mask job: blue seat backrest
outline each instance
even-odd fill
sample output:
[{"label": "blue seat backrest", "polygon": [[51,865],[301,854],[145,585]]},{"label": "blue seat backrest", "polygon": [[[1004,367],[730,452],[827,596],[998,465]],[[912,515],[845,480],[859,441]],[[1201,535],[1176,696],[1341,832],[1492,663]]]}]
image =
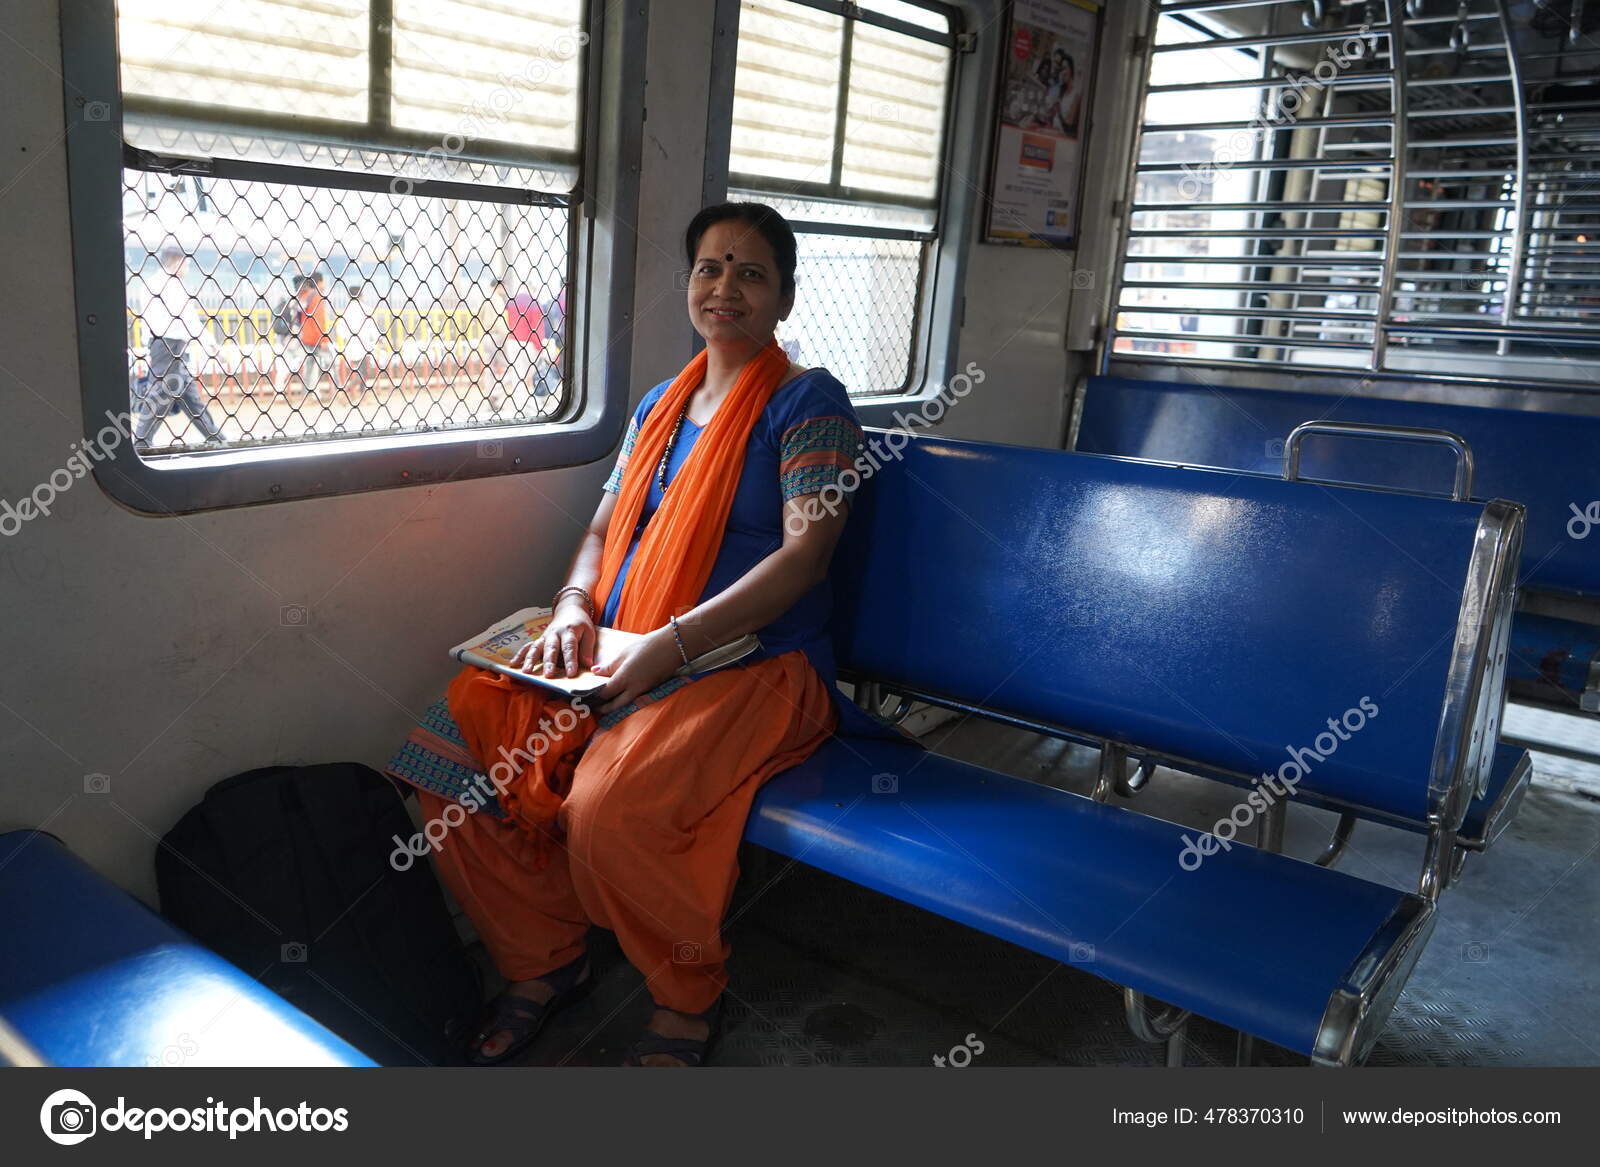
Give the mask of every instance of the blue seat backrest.
[{"label": "blue seat backrest", "polygon": [[[1366,491],[1319,490],[1259,477],[1203,472],[1083,454],[921,438],[870,477],[859,494],[834,566],[840,664],[863,675],[994,712],[1094,734],[1246,775],[1278,772],[1297,751],[1333,744],[1303,778],[1299,789],[1415,821],[1427,816],[1434,743],[1480,504]],[[1337,738],[1327,723],[1354,711]]]},{"label": "blue seat backrest", "polygon": [[[1089,381],[1075,443],[1078,451],[1281,475],[1282,443],[1294,426],[1311,419],[1377,423],[1450,430],[1466,439],[1476,459],[1475,498],[1502,498],[1522,503],[1528,508],[1523,548],[1524,585],[1551,590],[1600,594],[1600,529],[1589,539],[1574,539],[1568,530],[1575,504],[1581,513],[1600,497],[1600,417],[1276,390],[1096,377]],[[1304,440],[1301,472],[1304,477],[1446,493],[1452,483],[1454,454],[1443,447],[1393,441],[1310,435]]]}]

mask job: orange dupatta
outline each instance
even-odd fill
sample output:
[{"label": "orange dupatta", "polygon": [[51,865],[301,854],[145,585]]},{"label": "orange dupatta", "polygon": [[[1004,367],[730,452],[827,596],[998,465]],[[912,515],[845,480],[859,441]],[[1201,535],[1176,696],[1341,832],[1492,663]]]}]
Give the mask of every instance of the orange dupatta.
[{"label": "orange dupatta", "polygon": [[[742,471],[750,433],[768,401],[783,380],[790,362],[774,339],[745,364],[728,395],[700,435],[643,534],[622,588],[615,625],[626,632],[651,632],[697,604],[713,568]],[[467,665],[446,690],[449,709],[469,749],[493,781],[509,817],[542,843],[570,788],[578,757],[595,729],[594,715],[574,711],[564,699],[488,670]],[[640,426],[606,535],[595,602],[604,607],[621,570],[671,431],[705,374],[708,356],[703,349],[683,368]]]}]

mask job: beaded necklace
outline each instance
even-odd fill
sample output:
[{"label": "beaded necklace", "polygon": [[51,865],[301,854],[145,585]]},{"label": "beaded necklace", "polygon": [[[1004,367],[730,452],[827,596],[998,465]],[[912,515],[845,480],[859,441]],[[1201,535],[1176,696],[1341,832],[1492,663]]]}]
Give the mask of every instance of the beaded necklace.
[{"label": "beaded necklace", "polygon": [[667,488],[667,474],[673,451],[681,429],[688,411],[688,401],[686,400],[671,430],[657,469],[656,478],[659,491],[664,494]]}]

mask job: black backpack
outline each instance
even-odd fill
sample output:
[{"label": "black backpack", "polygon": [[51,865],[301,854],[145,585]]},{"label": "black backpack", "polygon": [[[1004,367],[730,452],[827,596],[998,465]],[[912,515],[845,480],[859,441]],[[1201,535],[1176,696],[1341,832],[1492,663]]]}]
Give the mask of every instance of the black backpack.
[{"label": "black backpack", "polygon": [[303,322],[304,310],[298,298],[288,297],[281,301],[273,312],[272,323],[272,330],[275,336],[286,337],[299,331]]},{"label": "black backpack", "polygon": [[482,989],[479,974],[456,933],[435,877],[424,860],[397,871],[390,863],[396,836],[409,840],[415,829],[399,794],[389,780],[362,764],[334,764],[259,768],[219,782],[167,833],[157,854],[156,871],[162,912],[174,923],[383,1065],[448,1064],[477,1013]]}]

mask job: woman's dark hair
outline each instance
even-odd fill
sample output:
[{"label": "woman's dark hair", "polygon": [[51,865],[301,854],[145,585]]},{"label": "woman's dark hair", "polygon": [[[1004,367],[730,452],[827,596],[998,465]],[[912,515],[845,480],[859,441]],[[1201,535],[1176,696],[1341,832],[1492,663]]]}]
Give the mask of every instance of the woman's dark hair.
[{"label": "woman's dark hair", "polygon": [[794,293],[797,261],[797,246],[793,231],[782,215],[769,205],[749,202],[714,204],[704,208],[693,217],[685,233],[685,246],[687,261],[692,272],[701,238],[708,229],[720,222],[738,220],[747,223],[761,234],[772,248],[779,269],[782,295]]}]

